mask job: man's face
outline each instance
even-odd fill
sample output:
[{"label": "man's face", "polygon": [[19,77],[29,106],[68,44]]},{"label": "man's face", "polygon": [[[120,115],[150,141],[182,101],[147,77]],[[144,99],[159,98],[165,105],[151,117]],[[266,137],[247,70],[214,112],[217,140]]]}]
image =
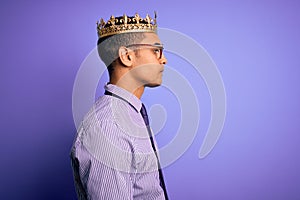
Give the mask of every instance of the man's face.
[{"label": "man's face", "polygon": [[161,42],[157,34],[153,33],[145,33],[145,38],[139,43],[140,45],[134,46],[137,50],[134,61],[135,61],[133,67],[131,71],[133,77],[143,85],[151,87],[155,87],[161,85],[162,81],[162,76],[164,68],[164,63],[165,65],[167,61],[162,53]]}]

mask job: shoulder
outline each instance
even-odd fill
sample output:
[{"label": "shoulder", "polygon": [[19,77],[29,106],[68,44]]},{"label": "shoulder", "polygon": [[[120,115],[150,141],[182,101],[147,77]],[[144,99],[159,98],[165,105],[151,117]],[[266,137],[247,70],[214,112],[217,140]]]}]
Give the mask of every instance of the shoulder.
[{"label": "shoulder", "polygon": [[92,146],[95,148],[101,144],[104,146],[107,144],[112,144],[127,150],[129,150],[134,140],[126,127],[127,125],[124,121],[124,113],[129,113],[126,111],[128,108],[126,102],[122,101],[110,96],[105,95],[99,98],[93,105],[82,121],[78,131],[77,139],[86,146]]},{"label": "shoulder", "polygon": [[[125,101],[121,99],[112,96],[104,95],[97,100],[86,115],[82,123],[85,129],[88,129],[97,126],[97,127],[108,128],[108,127],[116,129],[120,129],[125,134],[133,136],[139,136],[140,132],[144,132],[145,126],[143,119],[141,115],[132,105]],[[110,126],[114,125],[114,127],[110,127]]]},{"label": "shoulder", "polygon": [[105,95],[103,96],[101,96],[92,106],[88,112],[83,119],[82,124],[82,125],[86,127],[90,125],[94,124],[98,122],[105,121],[113,121],[112,109],[111,108],[112,104],[111,102],[111,98]]}]

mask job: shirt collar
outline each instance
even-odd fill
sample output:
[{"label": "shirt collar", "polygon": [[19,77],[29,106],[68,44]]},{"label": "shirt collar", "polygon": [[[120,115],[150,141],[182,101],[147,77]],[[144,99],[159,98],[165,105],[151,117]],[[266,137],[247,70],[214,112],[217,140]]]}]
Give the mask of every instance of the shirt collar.
[{"label": "shirt collar", "polygon": [[104,89],[122,98],[128,102],[129,104],[135,108],[137,112],[140,112],[142,106],[142,102],[133,94],[126,90],[122,88],[112,84],[108,84],[104,86]]}]

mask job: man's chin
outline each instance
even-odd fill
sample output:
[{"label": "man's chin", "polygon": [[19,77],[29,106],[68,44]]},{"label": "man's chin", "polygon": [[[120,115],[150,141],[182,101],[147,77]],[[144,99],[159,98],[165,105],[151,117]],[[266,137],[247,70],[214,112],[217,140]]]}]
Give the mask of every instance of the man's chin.
[{"label": "man's chin", "polygon": [[161,82],[159,83],[149,83],[145,85],[145,87],[149,87],[152,88],[160,86],[162,83]]}]

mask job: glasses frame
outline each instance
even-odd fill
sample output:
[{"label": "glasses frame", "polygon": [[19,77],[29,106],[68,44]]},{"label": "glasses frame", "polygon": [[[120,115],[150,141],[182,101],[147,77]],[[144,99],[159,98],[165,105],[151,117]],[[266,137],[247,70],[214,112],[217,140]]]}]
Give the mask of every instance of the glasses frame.
[{"label": "glasses frame", "polygon": [[[128,48],[138,46],[143,46],[155,48],[154,49],[154,53],[158,56],[156,56],[159,61],[162,57],[163,51],[164,49],[163,44],[157,44],[159,43],[153,44],[145,44],[139,43],[141,44],[135,44],[127,45],[126,48]],[[158,50],[159,50],[159,54],[156,52],[155,51]]]}]

